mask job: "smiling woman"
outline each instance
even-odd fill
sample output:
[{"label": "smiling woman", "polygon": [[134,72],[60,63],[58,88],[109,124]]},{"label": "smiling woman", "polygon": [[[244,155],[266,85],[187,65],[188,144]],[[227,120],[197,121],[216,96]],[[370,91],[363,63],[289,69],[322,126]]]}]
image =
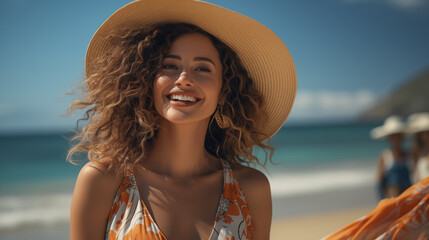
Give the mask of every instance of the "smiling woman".
[{"label": "smiling woman", "polygon": [[[296,80],[292,62],[285,46],[272,32],[253,20],[231,11],[199,1],[145,0],[131,3],[114,13],[97,31],[88,48],[86,60],[86,78],[83,84],[84,98],[71,104],[70,110],[89,108],[84,119],[89,122],[75,138],[79,142],[69,151],[69,161],[76,152],[88,152],[89,162],[82,169],[77,180],[71,208],[71,239],[269,239],[272,210],[270,188],[267,178],[259,171],[244,165],[259,164],[263,166],[270,160],[272,148],[264,142],[281,127],[290,110],[296,89]],[[257,41],[236,40],[248,32],[244,25],[261,30],[251,34]],[[237,19],[235,28],[226,29],[230,21],[220,22],[218,17],[226,15]],[[267,152],[265,160],[260,160],[253,155],[255,145]],[[189,10],[195,12],[190,20]],[[265,47],[259,40],[268,41]]]}]

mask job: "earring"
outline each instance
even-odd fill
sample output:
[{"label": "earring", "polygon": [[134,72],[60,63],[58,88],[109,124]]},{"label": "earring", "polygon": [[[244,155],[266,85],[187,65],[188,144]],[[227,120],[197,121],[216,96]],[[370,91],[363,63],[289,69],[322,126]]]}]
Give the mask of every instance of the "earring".
[{"label": "earring", "polygon": [[214,115],[214,117],[218,125],[221,129],[223,129],[229,126],[229,124],[225,121],[224,120],[219,112],[219,109],[217,109]]}]

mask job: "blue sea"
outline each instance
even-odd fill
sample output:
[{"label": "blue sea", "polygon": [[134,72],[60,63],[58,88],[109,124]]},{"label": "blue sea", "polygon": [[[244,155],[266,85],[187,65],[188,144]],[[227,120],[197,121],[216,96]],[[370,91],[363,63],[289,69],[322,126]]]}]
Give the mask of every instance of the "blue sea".
[{"label": "blue sea", "polygon": [[[388,146],[385,141],[374,141],[369,138],[369,130],[376,126],[372,124],[340,124],[338,125],[308,126],[287,126],[283,128],[271,139],[271,143],[276,149],[273,158],[274,164],[268,164],[267,170],[263,170],[270,179],[273,198],[280,197],[295,196],[311,192],[342,188],[351,188],[373,183],[376,163],[380,151]],[[70,146],[69,140],[70,134],[66,132],[54,132],[56,133],[22,134],[14,134],[0,135],[0,232],[40,225],[49,225],[68,222],[70,203],[75,180],[82,166],[75,166],[65,161],[67,152]]]}]

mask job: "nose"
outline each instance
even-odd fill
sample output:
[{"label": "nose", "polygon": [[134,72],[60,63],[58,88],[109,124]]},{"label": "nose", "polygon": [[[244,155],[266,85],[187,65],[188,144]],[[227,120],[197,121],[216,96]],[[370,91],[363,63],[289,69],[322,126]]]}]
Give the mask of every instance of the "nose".
[{"label": "nose", "polygon": [[187,87],[193,86],[193,81],[192,79],[187,72],[184,71],[179,75],[174,84],[177,86],[182,86],[180,87],[189,86]]}]

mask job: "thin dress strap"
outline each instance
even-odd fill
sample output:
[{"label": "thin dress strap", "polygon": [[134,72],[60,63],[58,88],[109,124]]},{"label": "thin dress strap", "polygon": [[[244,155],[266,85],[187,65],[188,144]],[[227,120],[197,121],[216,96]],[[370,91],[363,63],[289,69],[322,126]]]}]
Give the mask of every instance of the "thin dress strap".
[{"label": "thin dress strap", "polygon": [[222,196],[221,196],[217,213],[215,227],[209,240],[234,238],[234,235],[236,239],[250,239],[253,233],[253,226],[247,201],[239,185],[237,180],[233,174],[233,172],[229,162],[223,160],[221,161],[224,171],[224,183]]},{"label": "thin dress strap", "polygon": [[124,173],[124,178],[126,178],[127,179],[129,184],[134,187],[136,186],[136,183],[134,175],[133,167],[128,163],[126,166]]},{"label": "thin dress strap", "polygon": [[166,240],[166,238],[156,225],[141,198],[137,187],[134,174],[131,165],[127,165],[125,169],[123,178],[120,186],[115,196],[109,217],[108,223],[106,229],[105,240],[140,240],[144,239],[157,240]]}]

